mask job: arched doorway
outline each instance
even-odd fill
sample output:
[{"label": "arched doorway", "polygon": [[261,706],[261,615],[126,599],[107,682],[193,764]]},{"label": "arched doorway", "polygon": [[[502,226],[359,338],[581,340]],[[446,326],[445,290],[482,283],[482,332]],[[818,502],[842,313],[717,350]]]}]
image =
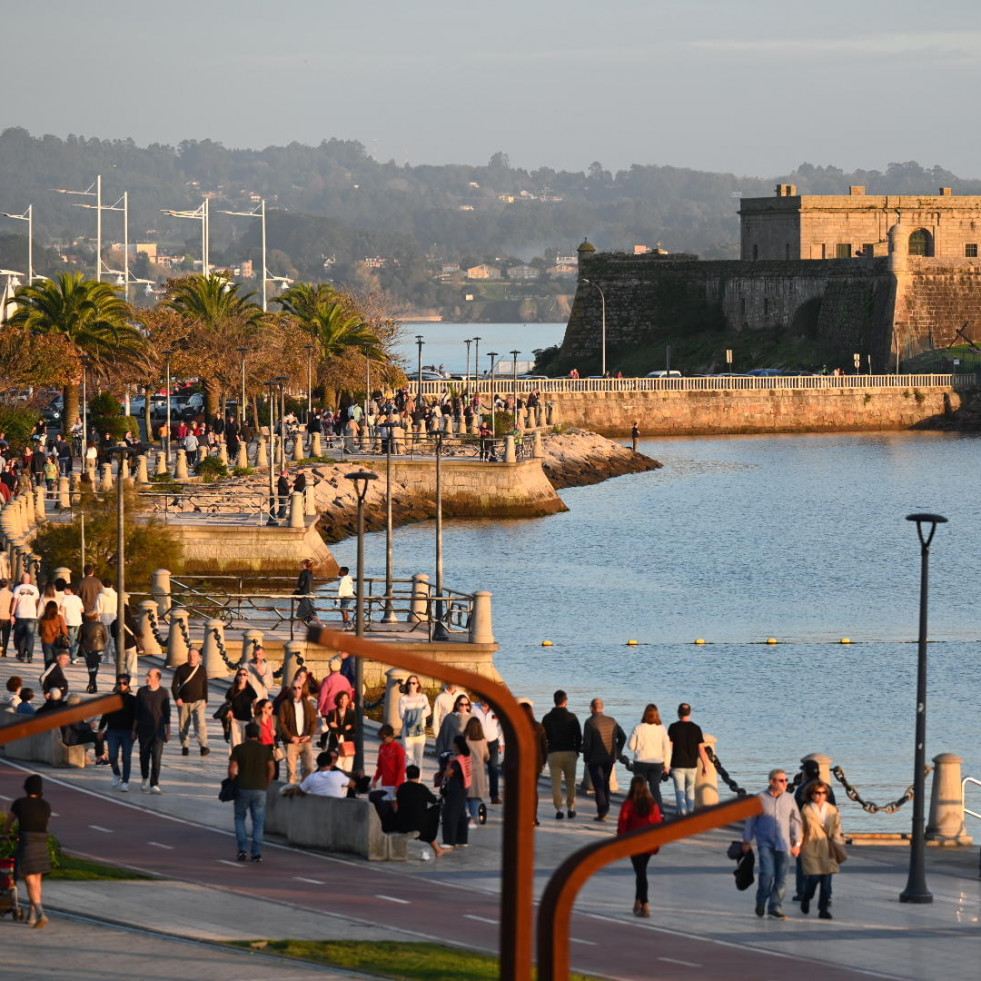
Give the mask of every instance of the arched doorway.
[{"label": "arched doorway", "polygon": [[933,238],[928,230],[920,228],[913,231],[909,237],[908,254],[912,256],[933,256]]}]

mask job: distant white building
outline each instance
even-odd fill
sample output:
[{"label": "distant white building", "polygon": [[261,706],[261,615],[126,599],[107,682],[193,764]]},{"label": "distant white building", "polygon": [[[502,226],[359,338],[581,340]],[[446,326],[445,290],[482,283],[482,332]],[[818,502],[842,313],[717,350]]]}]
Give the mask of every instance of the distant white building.
[{"label": "distant white building", "polygon": [[526,281],[538,279],[540,275],[539,269],[533,266],[525,264],[520,264],[511,267],[506,270],[507,278],[513,280],[521,280]]}]

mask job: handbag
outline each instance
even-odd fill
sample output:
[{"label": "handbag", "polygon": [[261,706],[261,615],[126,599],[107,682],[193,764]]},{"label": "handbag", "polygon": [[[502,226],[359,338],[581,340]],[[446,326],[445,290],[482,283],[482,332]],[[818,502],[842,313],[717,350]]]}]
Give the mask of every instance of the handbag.
[{"label": "handbag", "polygon": [[848,855],[844,847],[843,842],[835,838],[829,838],[829,848],[831,856],[839,865],[847,861]]},{"label": "handbag", "polygon": [[219,800],[225,802],[234,801],[237,797],[237,792],[238,788],[236,778],[231,777],[227,777],[222,780],[218,796]]},{"label": "handbag", "polygon": [[343,741],[337,744],[339,757],[354,757],[356,753],[356,745],[352,742]]},{"label": "handbag", "polygon": [[55,640],[54,645],[55,649],[60,650],[69,650],[71,645],[68,634],[60,634]]},{"label": "handbag", "polygon": [[277,745],[273,747],[272,754],[274,761],[279,762],[283,761],[286,757],[285,750],[281,746]]}]

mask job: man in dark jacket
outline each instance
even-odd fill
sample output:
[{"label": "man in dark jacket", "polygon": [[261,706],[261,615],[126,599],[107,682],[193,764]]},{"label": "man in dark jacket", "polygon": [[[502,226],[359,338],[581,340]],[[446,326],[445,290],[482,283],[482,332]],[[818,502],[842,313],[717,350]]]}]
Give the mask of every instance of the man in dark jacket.
[{"label": "man in dark jacket", "polygon": [[541,719],[548,741],[548,762],[557,821],[563,819],[562,805],[563,801],[562,782],[564,778],[566,787],[566,805],[568,817],[572,819],[576,817],[575,805],[577,760],[582,746],[582,732],[578,718],[567,709],[567,694],[562,690],[557,690],[553,697],[555,707]]},{"label": "man in dark jacket", "polygon": [[179,728],[179,736],[182,756],[189,756],[190,728],[193,719],[195,738],[199,745],[201,757],[209,755],[206,711],[208,695],[208,678],[203,664],[200,649],[190,647],[187,662],[177,667],[174,674],[171,689],[178,712]]},{"label": "man in dark jacket", "polygon": [[610,807],[610,780],[614,764],[621,753],[626,741],[626,735],[615,719],[605,715],[603,699],[594,698],[590,705],[591,715],[584,725],[582,747],[584,763],[594,789],[597,809],[596,821],[604,822]]},{"label": "man in dark jacket", "polygon": [[113,774],[112,786],[122,792],[128,792],[131,768],[131,760],[136,703],[136,696],[130,691],[130,675],[123,674],[118,677],[116,689],[123,699],[123,707],[113,712],[104,714],[99,723],[99,731],[106,734],[109,759]]},{"label": "man in dark jacket", "polygon": [[138,690],[132,735],[140,742],[140,763],[143,792],[160,794],[159,777],[163,747],[170,737],[171,710],[168,692],[161,685],[162,672],[156,668],[151,668],[147,674],[147,684]]}]

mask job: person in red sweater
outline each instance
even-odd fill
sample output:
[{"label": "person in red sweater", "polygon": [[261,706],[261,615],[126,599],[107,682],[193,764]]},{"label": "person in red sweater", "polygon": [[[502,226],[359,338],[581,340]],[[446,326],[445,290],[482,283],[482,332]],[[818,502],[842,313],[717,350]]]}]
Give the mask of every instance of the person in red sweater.
[{"label": "person in red sweater", "polygon": [[389,724],[383,724],[379,730],[379,735],[382,741],[378,753],[376,771],[372,781],[373,786],[380,784],[386,795],[386,799],[394,800],[396,790],[406,780],[406,753],[402,745],[396,741],[393,727]]},{"label": "person in red sweater", "polygon": [[[628,795],[620,810],[616,835],[621,836],[640,829],[646,829],[663,821],[662,812],[652,796],[646,777],[641,775],[632,778]],[[650,918],[647,869],[651,856],[657,853],[658,849],[630,857],[635,872],[636,882],[635,900],[633,910],[634,916]]]}]

